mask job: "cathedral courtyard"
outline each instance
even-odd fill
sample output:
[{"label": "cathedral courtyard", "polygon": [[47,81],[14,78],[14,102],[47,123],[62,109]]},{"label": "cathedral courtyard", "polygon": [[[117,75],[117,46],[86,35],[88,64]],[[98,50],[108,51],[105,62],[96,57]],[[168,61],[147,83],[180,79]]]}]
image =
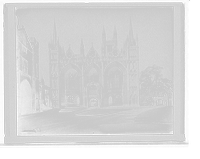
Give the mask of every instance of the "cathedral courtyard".
[{"label": "cathedral courtyard", "polygon": [[29,115],[19,116],[18,134],[23,136],[29,135],[33,136],[38,135],[58,135],[81,134],[118,134],[141,133],[172,133],[173,124],[172,117],[173,112],[172,107],[138,107],[132,108],[128,107],[108,108],[72,108],[57,110],[54,109],[39,113]]}]

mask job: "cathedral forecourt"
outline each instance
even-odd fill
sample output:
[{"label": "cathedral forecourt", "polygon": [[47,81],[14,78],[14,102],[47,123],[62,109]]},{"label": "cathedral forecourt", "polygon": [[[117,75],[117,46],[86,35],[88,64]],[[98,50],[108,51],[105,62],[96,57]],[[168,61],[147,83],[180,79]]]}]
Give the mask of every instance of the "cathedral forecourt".
[{"label": "cathedral forecourt", "polygon": [[54,21],[53,37],[49,44],[49,50],[50,82],[51,93],[52,107],[62,109],[69,107],[86,107],[90,108],[101,107],[139,107],[139,57],[138,38],[133,35],[132,24],[130,20],[129,32],[122,48],[120,50],[118,47],[117,32],[116,28],[114,28],[112,40],[108,40],[106,36],[106,29],[103,27],[101,49],[98,54],[93,45],[91,47],[88,52],[84,48],[84,41],[80,40],[80,50],[79,54],[74,54],[73,49],[69,46],[66,52],[59,43],[55,22]]}]

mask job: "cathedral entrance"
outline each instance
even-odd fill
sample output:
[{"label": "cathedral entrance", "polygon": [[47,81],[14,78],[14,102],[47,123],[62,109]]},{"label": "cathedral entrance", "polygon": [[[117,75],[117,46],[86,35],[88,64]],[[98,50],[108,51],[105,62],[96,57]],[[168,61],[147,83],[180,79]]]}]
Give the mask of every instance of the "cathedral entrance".
[{"label": "cathedral entrance", "polygon": [[82,82],[81,84],[82,79],[81,75],[81,71],[77,66],[70,64],[66,66],[65,66],[61,72],[60,81],[59,90],[60,100],[60,104],[63,106],[68,106],[66,107],[73,106],[78,106],[82,105],[82,98],[81,94],[82,90]]},{"label": "cathedral entrance", "polygon": [[114,66],[110,67],[106,70],[105,77],[105,91],[106,95],[105,99],[108,106],[122,106],[123,104],[123,68],[118,65],[112,65]]},{"label": "cathedral entrance", "polygon": [[100,92],[100,75],[99,71],[100,72],[98,67],[96,66],[94,66],[92,67],[88,70],[86,74],[87,90],[87,106],[90,107],[99,107],[100,105],[100,97],[101,99]]},{"label": "cathedral entrance", "polygon": [[95,98],[91,98],[89,104],[89,106],[98,106],[98,102]]}]

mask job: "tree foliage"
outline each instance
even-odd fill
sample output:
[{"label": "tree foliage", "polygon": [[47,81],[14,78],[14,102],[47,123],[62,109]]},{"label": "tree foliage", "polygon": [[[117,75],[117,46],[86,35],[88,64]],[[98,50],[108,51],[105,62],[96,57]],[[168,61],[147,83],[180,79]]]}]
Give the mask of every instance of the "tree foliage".
[{"label": "tree foliage", "polygon": [[171,94],[173,93],[171,89],[172,87],[173,89],[173,85],[172,81],[166,78],[163,78],[162,71],[163,68],[159,66],[155,65],[147,67],[144,71],[141,72],[140,81],[140,103],[146,103],[149,98],[151,97],[151,98],[155,96],[161,96],[165,94]]}]

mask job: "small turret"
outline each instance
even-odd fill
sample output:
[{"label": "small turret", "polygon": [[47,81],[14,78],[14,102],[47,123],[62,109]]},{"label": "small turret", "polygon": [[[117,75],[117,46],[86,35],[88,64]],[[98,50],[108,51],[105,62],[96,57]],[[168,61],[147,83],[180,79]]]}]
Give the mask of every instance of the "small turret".
[{"label": "small turret", "polygon": [[131,46],[135,46],[136,44],[136,42],[133,35],[132,22],[130,19],[129,33],[128,37],[129,45]]}]

